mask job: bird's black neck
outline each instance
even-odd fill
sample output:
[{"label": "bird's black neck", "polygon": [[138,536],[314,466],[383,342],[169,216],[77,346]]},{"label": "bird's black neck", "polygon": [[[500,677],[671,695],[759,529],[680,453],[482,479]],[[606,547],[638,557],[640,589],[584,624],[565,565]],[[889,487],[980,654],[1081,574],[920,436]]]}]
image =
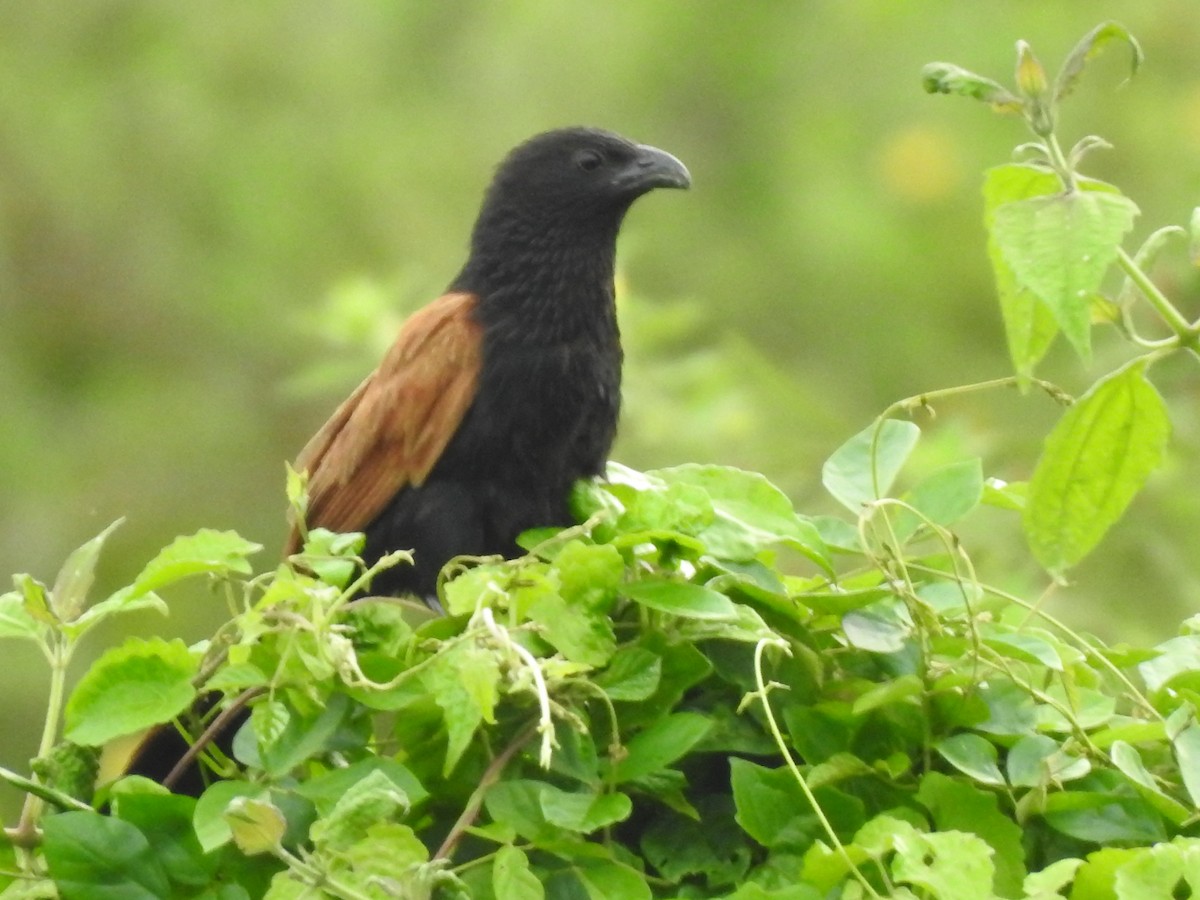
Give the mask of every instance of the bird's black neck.
[{"label": "bird's black neck", "polygon": [[613,295],[615,248],[619,220],[608,227],[571,227],[549,228],[542,224],[534,228],[513,217],[501,223],[480,223],[476,228],[469,260],[450,288],[479,296],[478,315],[487,330],[496,337],[523,343],[560,343],[581,339],[604,340],[615,339],[617,333]]}]

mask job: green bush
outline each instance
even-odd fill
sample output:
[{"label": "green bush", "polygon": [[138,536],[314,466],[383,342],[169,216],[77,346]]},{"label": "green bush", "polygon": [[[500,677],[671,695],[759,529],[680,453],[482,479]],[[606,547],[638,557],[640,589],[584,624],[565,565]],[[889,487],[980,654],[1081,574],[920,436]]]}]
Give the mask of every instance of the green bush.
[{"label": "green bush", "polygon": [[[1060,580],[1099,543],[1164,456],[1169,408],[1149,379],[1161,358],[1196,353],[1200,323],[1189,322],[1145,274],[1151,261],[1182,228],[1159,229],[1132,255],[1120,248],[1138,210],[1129,199],[1078,170],[1095,137],[1063,150],[1055,129],[1060,105],[1093,55],[1115,41],[1140,52],[1129,34],[1110,22],[1085,36],[1052,82],[1027,45],[1019,44],[1015,90],[946,63],[927,67],[926,88],[974,97],[1025,120],[1036,138],[985,180],[989,245],[1016,375],[927,393],[897,403],[827,459],[822,478],[844,517],[804,517],[762,476],[726,467],[690,465],[643,473],[613,465],[605,481],[580,485],[573,499],[579,526],[525,535],[526,558],[454,561],[440,588],[445,617],[403,599],[350,600],[372,577],[356,563],[357,537],[311,532],[300,555],[257,575],[248,561],[259,547],[230,532],[205,531],[173,541],[124,589],[93,603],[92,571],[110,529],[74,552],[51,587],[23,574],[0,600],[0,637],[34,642],[49,660],[51,692],[39,756],[30,775],[0,770],[29,799],[0,852],[2,897],[501,897],[940,898],[1148,898],[1200,891],[1200,725],[1196,724],[1200,624],[1155,648],[1104,646],[987,579],[954,531],[968,517],[1019,525],[1052,580]],[[987,479],[983,460],[961,459],[910,483],[904,466],[923,435],[911,418],[948,399],[1014,387],[1067,405],[1026,485]],[[233,740],[235,762],[202,739],[212,782],[197,800],[133,776],[94,788],[99,746],[183,715],[205,691],[220,696],[201,728],[248,705],[252,715]],[[206,577],[229,602],[233,618],[209,643],[132,639],[104,653],[67,696],[66,670],[81,639],[101,622],[137,608],[166,608],[159,592],[192,577]],[[1058,333],[1086,360],[1097,325],[1111,325],[1133,352],[1075,402],[1034,372]],[[290,474],[289,499],[303,513],[304,478]],[[1126,280],[1111,297],[1103,293],[1112,268]]]}]

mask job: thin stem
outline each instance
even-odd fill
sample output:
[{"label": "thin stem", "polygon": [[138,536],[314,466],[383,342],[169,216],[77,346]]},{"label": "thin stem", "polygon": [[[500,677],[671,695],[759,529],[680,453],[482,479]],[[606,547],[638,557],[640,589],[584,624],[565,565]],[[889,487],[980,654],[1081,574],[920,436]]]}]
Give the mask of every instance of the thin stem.
[{"label": "thin stem", "polygon": [[266,687],[256,687],[245,690],[228,708],[224,709],[188,749],[162,781],[164,787],[172,789],[194,763],[199,755],[217,738],[242,711],[249,702],[266,691]]},{"label": "thin stem", "polygon": [[484,796],[489,788],[498,781],[510,761],[539,731],[538,723],[531,723],[516,736],[513,740],[488,766],[459,817],[451,828],[442,844],[432,858],[431,862],[444,859],[448,860],[462,837],[474,822],[482,806]]},{"label": "thin stem", "polygon": [[1125,273],[1177,337],[1180,346],[1195,347],[1200,336],[1200,329],[1190,323],[1157,287],[1135,261],[1122,248],[1118,248],[1118,262]]},{"label": "thin stem", "polygon": [[1077,189],[1077,179],[1076,174],[1061,147],[1056,136],[1052,133],[1046,137],[1044,145],[1046,149],[1048,160],[1061,180],[1066,191],[1073,191]]},{"label": "thin stem", "polygon": [[879,900],[880,896],[854,862],[819,803],[813,794],[787,746],[772,710],[768,696],[770,686],[781,687],[778,683],[765,681],[762,664],[763,654],[767,646],[774,646],[790,654],[790,648],[781,638],[762,639],[755,646],[754,667],[757,690],[752,694],[761,701],[770,732],[792,775],[800,787],[832,845],[850,872],[869,896]]},{"label": "thin stem", "polygon": [[[72,641],[59,631],[52,631],[49,636],[49,643],[43,647],[50,667],[49,695],[46,714],[37,754],[40,759],[46,757],[55,746],[66,693],[66,675],[74,647]],[[32,791],[27,794],[15,834],[23,841],[28,841],[36,834],[37,826],[45,805],[44,794]]]}]

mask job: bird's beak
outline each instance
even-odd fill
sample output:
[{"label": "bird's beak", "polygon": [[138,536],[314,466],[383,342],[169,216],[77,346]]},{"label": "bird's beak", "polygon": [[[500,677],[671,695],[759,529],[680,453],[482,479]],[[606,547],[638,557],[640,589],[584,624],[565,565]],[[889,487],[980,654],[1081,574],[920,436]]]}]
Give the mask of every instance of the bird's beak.
[{"label": "bird's beak", "polygon": [[687,189],[691,183],[691,176],[685,165],[670,153],[648,145],[638,145],[636,154],[632,161],[620,171],[616,179],[619,187],[641,193],[657,188],[672,188]]}]

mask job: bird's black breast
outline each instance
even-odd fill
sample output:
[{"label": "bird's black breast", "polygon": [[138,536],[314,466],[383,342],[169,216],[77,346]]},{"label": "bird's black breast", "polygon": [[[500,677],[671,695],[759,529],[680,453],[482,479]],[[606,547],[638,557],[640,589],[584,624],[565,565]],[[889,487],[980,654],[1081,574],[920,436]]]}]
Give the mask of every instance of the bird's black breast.
[{"label": "bird's black breast", "polygon": [[516,537],[523,531],[537,526],[565,526],[571,523],[567,500],[574,481],[601,473],[615,437],[620,401],[621,350],[614,320],[611,329],[554,340],[537,340],[503,329],[485,331],[483,360],[477,394],[457,431],[423,485],[403,489],[368,528],[367,561],[394,549],[413,549],[417,565],[395,569],[377,579],[374,589],[379,592],[411,591],[433,595],[439,569],[454,555],[514,554]]}]

